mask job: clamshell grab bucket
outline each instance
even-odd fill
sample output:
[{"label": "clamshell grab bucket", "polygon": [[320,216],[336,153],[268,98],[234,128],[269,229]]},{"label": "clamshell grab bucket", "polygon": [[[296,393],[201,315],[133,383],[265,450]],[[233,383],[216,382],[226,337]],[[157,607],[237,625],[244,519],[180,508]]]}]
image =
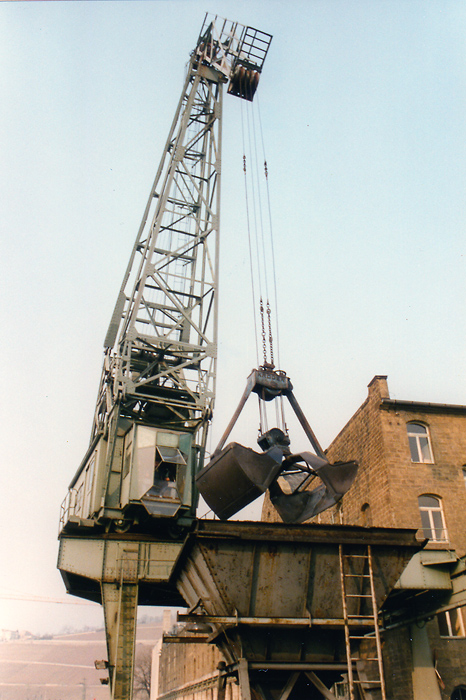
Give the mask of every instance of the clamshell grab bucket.
[{"label": "clamshell grab bucket", "polygon": [[[303,458],[314,470],[315,475],[321,479],[321,483],[312,490],[298,490],[288,495],[283,492],[278,482],[271,484],[270,490],[271,502],[285,523],[302,523],[336,504],[351,487],[356,477],[358,470],[358,464],[354,462],[331,464],[308,453],[300,453]],[[288,476],[284,473],[284,478],[293,489],[293,475]]]},{"label": "clamshell grab bucket", "polygon": [[201,495],[216,515],[222,520],[226,520],[264,493],[281,471],[282,450],[273,449],[266,453],[258,453],[237,443],[230,443],[203,468],[196,477],[197,486]]}]

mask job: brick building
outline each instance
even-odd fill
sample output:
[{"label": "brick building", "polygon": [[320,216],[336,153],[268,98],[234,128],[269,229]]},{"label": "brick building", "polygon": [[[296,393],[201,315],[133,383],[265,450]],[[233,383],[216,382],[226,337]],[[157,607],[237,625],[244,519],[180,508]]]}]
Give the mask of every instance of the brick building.
[{"label": "brick building", "polygon": [[[434,596],[428,587],[437,586],[436,576],[450,581],[451,572],[466,569],[460,558],[466,555],[466,406],[391,400],[385,376],[375,376],[369,385],[368,397],[326,450],[330,462],[357,460],[359,464],[358,476],[351,489],[338,505],[313,519],[317,523],[382,528],[409,528],[417,530],[420,542],[429,539],[413,574],[418,581],[407,600],[415,605],[416,596]],[[466,700],[466,609],[445,604],[446,597],[439,596],[428,619],[387,629],[384,635],[383,657],[387,696],[391,700]],[[219,660],[218,653],[199,646],[165,645],[162,657],[166,665],[160,690],[167,699],[191,697],[197,700],[215,700],[216,694],[214,679],[208,680]],[[261,519],[278,522],[279,517],[266,497]],[[234,699],[238,687],[231,685],[227,697]],[[466,601],[465,586],[460,583],[460,599]],[[424,586],[422,580],[425,576],[430,582]]]},{"label": "brick building", "polygon": [[[453,562],[466,554],[466,406],[390,399],[386,376],[375,376],[369,384],[367,398],[326,450],[330,462],[357,460],[359,464],[358,476],[351,489],[338,504],[315,518],[316,522],[379,527],[417,528],[419,539],[429,539],[425,551],[433,550]],[[437,697],[443,700],[466,700],[466,607],[439,612],[426,626],[430,651],[425,652],[433,658],[432,677],[436,686],[429,697]],[[419,632],[414,627],[404,627],[385,634],[384,663],[388,684],[393,683],[393,697],[411,699],[413,695],[415,642],[410,639]],[[267,498],[263,510],[263,520],[278,520],[276,512]],[[424,638],[416,643],[427,645]]]},{"label": "brick building", "polygon": [[330,522],[332,518],[348,524],[387,527],[421,528],[422,533],[432,541],[428,546],[450,546],[460,557],[466,553],[466,406],[424,403],[390,399],[386,376],[375,376],[369,385],[368,397],[326,450],[330,462],[344,461],[350,458],[358,460],[360,465],[358,476],[352,488],[336,509],[322,514],[322,521]]}]

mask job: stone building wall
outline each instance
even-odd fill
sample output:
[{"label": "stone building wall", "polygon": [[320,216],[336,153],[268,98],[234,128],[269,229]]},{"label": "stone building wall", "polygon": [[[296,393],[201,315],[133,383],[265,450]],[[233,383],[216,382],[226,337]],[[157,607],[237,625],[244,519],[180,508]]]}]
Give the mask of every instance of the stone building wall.
[{"label": "stone building wall", "polygon": [[[158,689],[158,700],[216,700],[218,679],[217,669],[220,662],[224,662],[224,658],[215,645],[204,643],[193,644],[173,643],[163,643],[161,648],[159,666]],[[239,686],[235,684],[233,679],[229,677],[225,690],[225,700],[240,700]]]},{"label": "stone building wall", "polygon": [[[448,536],[447,543],[429,543],[427,547],[454,549],[460,557],[466,554],[466,407],[459,407],[390,400],[386,376],[376,376],[369,384],[368,397],[332,442],[327,451],[330,462],[358,460],[360,466],[357,477],[352,487],[339,504],[316,517],[314,522],[381,527],[402,527],[418,529],[419,539],[424,539],[417,497],[426,493],[441,499]],[[168,644],[163,657],[166,667],[161,670],[161,696],[167,700],[186,698],[197,700],[216,700],[215,681],[206,681],[221,659],[220,653],[209,645],[188,646]],[[438,616],[427,623],[427,632],[439,679],[438,692],[442,700],[451,700],[454,690],[462,687],[466,698],[466,637],[441,636]],[[413,700],[413,654],[409,627],[388,630],[384,635],[383,657],[387,695],[391,700]],[[415,421],[428,428],[433,454],[433,463],[412,462],[406,424]],[[266,521],[280,521],[279,517],[266,495],[261,518]],[[233,684],[227,689],[226,700],[237,700],[238,687]],[[205,675],[205,683],[195,686],[196,680]]]},{"label": "stone building wall", "polygon": [[[461,556],[466,553],[466,489],[463,468],[466,463],[466,408],[390,400],[386,377],[375,377],[369,385],[369,396],[328,448],[327,455],[331,462],[355,459],[359,462],[359,471],[354,484],[337,507],[321,514],[320,522],[332,522],[338,513],[338,522],[367,526],[421,528],[418,497],[425,493],[441,499],[450,546]],[[408,422],[417,422],[429,428],[434,463],[412,462],[407,433]],[[424,535],[421,529],[418,536],[423,539]]]},{"label": "stone building wall", "polygon": [[208,672],[212,674],[218,666],[219,662],[225,660],[215,645],[203,643],[192,644],[174,643],[162,644],[161,660],[159,671],[159,682],[160,692],[165,694],[181,686],[188,685],[198,680]]},{"label": "stone building wall", "polygon": [[[359,462],[358,476],[351,489],[337,506],[314,519],[321,522],[338,522],[368,526],[416,528],[420,540],[425,538],[421,524],[418,497],[424,494],[441,499],[448,539],[445,543],[428,543],[427,548],[454,549],[459,557],[466,554],[466,486],[464,469],[466,465],[466,407],[390,400],[386,377],[377,376],[370,382],[368,398],[348,422],[326,451],[330,462],[354,460]],[[445,637],[440,636],[439,620],[438,615],[427,624],[427,631],[439,678],[439,692],[443,700],[450,700],[456,687],[464,687],[466,696],[466,640],[465,636]],[[400,700],[412,700],[412,659],[409,627],[385,632],[383,657],[388,696]],[[413,462],[409,446],[407,426],[411,422],[418,423],[426,427],[429,433],[433,458],[432,463]],[[466,621],[466,610],[458,612]]]},{"label": "stone building wall", "polygon": [[394,700],[413,700],[412,675],[412,656],[410,640],[406,628],[390,630],[384,634],[383,662],[387,696]]},{"label": "stone building wall", "polygon": [[439,674],[439,683],[441,690],[442,700],[450,700],[452,694],[455,688],[462,686],[466,689],[466,639],[461,637],[453,638],[442,638],[439,633],[438,619],[427,622],[427,630],[433,657]]},{"label": "stone building wall", "polygon": [[[369,385],[369,394],[366,400],[337,436],[326,452],[330,462],[355,460],[359,462],[359,471],[354,483],[344,502],[337,507],[336,512],[342,511],[337,521],[356,525],[385,527],[396,527],[396,521],[393,510],[392,497],[389,485],[389,474],[387,470],[387,454],[384,448],[384,423],[379,409],[382,399],[388,397],[386,377],[375,377]],[[335,510],[332,509],[320,515],[320,522],[330,522],[335,519]]]}]

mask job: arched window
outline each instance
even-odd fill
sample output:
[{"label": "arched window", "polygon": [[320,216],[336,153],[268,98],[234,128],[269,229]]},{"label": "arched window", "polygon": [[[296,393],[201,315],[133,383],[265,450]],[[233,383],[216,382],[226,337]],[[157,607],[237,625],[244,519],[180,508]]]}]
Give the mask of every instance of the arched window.
[{"label": "arched window", "polygon": [[418,500],[422,526],[425,537],[435,542],[447,542],[448,540],[443,511],[440,498],[430,495],[420,495]]},{"label": "arched window", "polygon": [[466,700],[466,686],[462,685],[457,687],[453,690],[453,691],[451,695],[451,700]]},{"label": "arched window", "polygon": [[433,463],[433,459],[429,433],[427,427],[419,423],[407,423],[408,438],[411,454],[411,458],[413,462],[422,463]]},{"label": "arched window", "polygon": [[465,486],[466,488],[466,465],[463,465],[462,470],[463,477]]}]

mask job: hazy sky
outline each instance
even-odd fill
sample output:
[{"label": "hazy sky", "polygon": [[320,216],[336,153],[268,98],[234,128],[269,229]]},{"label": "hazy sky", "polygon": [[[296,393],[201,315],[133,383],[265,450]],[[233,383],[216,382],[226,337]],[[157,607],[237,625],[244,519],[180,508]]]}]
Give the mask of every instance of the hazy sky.
[{"label": "hazy sky", "polygon": [[[2,593],[64,598],[64,587],[56,567],[59,507],[87,446],[101,366],[102,345],[122,277],[180,93],[186,64],[207,10],[274,35],[258,92],[270,178],[277,264],[282,368],[291,376],[297,398],[322,444],[326,447],[365,398],[372,376],[387,373],[392,398],[466,404],[464,340],[466,181],[466,0],[370,0],[182,1],[109,2],[0,2],[1,251],[1,357],[2,417],[1,512]],[[250,307],[241,164],[240,100],[225,97],[222,214],[219,381],[213,435],[218,437],[232,414],[255,359]],[[56,631],[66,624],[101,624],[100,607],[36,603],[0,598],[0,628]],[[241,441],[251,441],[246,424]]]}]

